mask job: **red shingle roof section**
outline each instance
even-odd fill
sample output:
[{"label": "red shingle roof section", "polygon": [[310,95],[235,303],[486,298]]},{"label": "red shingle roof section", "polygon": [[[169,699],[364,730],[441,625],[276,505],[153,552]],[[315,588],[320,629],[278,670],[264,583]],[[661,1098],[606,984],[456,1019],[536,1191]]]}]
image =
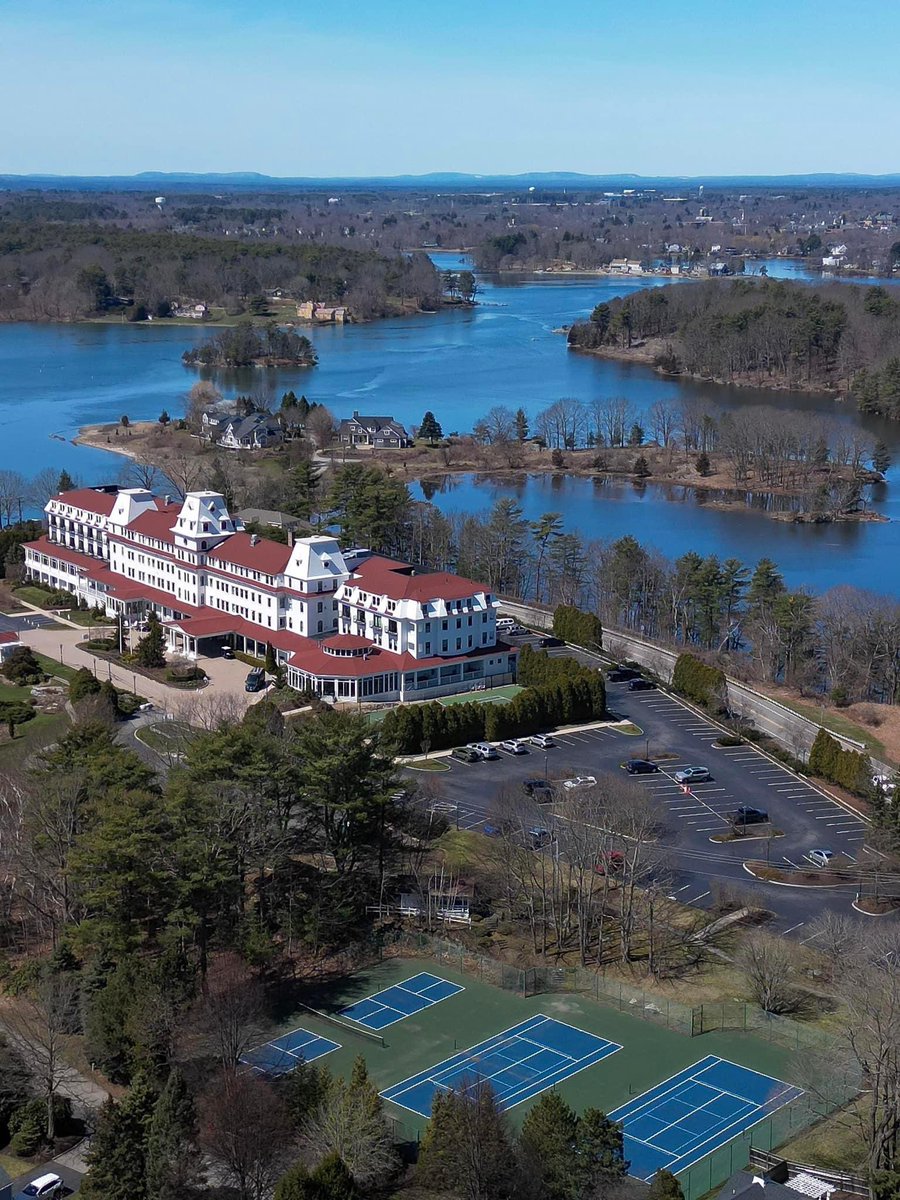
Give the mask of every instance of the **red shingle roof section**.
[{"label": "red shingle roof section", "polygon": [[209,559],[235,565],[273,575],[283,573],[292,554],[292,547],[260,537],[254,545],[249,534],[239,532],[233,534],[220,546],[209,552]]},{"label": "red shingle roof section", "polygon": [[0,632],[0,644],[12,644],[19,641],[19,635],[15,632]]},{"label": "red shingle roof section", "polygon": [[150,510],[141,514],[129,523],[128,530],[136,532],[144,536],[170,543],[174,543],[174,536],[171,531],[174,525],[180,509],[180,505],[171,505],[156,511]]},{"label": "red shingle roof section", "polygon": [[365,637],[351,634],[339,634],[326,638],[322,644],[328,649],[339,651],[360,651],[373,646],[371,640]]},{"label": "red shingle roof section", "polygon": [[445,572],[429,573],[418,573],[412,566],[376,556],[355,567],[354,575],[345,586],[358,586],[369,592],[385,595],[392,600],[410,599],[424,604],[435,599],[449,601],[464,599],[490,590],[486,585]]},{"label": "red shingle roof section", "polygon": [[61,503],[102,515],[108,516],[111,512],[117,499],[117,495],[98,491],[90,488],[79,488],[60,493],[50,498]]}]

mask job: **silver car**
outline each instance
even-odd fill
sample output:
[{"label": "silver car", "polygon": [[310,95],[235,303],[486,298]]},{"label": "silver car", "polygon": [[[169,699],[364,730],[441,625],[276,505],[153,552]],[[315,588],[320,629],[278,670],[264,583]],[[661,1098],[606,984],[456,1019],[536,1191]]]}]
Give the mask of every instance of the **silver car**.
[{"label": "silver car", "polygon": [[674,772],[674,778],[679,784],[706,782],[712,778],[708,768],[701,766],[690,766]]}]

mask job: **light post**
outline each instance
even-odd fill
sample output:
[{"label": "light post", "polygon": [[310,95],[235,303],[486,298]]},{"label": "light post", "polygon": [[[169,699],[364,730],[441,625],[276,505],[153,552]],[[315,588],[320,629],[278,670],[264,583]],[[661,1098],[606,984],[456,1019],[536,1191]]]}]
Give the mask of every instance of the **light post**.
[{"label": "light post", "polygon": [[63,645],[61,642],[59,646],[60,658],[60,663],[62,664],[64,663],[63,652]]},{"label": "light post", "polygon": [[549,766],[548,749],[544,747],[545,771],[545,780],[549,779],[548,778]]}]

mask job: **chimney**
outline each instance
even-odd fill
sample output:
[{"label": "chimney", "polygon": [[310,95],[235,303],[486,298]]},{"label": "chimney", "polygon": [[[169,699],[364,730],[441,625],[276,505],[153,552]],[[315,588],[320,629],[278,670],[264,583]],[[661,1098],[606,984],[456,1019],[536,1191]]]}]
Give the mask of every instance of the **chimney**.
[{"label": "chimney", "polygon": [[258,535],[254,533],[250,537],[250,544],[253,548],[258,544],[260,539]]},{"label": "chimney", "polygon": [[171,495],[164,495],[164,504],[167,508],[171,503]]},{"label": "chimney", "polygon": [[287,543],[290,548],[293,548],[295,541],[295,534],[292,528],[287,531]]}]

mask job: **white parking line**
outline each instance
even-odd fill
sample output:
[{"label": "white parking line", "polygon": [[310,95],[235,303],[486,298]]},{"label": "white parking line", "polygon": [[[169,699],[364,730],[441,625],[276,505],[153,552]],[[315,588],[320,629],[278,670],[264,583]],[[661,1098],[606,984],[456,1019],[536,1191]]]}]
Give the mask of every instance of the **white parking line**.
[{"label": "white parking line", "polygon": [[704,898],[710,895],[710,891],[708,889],[707,891],[693,898],[684,902],[690,905],[695,904]]},{"label": "white parking line", "polygon": [[806,922],[800,922],[795,925],[784,931],[785,936],[798,929],[804,926]]}]

